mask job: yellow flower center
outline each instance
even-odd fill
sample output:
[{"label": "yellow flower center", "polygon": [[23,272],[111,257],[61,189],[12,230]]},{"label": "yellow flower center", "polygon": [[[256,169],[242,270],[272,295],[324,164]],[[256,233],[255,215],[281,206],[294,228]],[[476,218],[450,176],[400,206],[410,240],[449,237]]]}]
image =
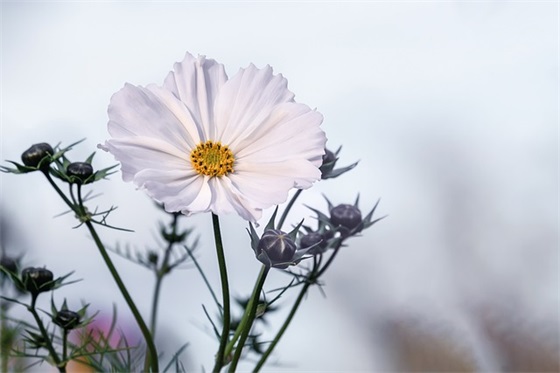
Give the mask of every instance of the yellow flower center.
[{"label": "yellow flower center", "polygon": [[200,143],[191,151],[190,158],[192,166],[198,174],[206,175],[211,177],[218,176],[223,176],[233,172],[234,156],[231,150],[227,146],[223,146],[220,142],[214,142],[209,140],[204,143]]}]

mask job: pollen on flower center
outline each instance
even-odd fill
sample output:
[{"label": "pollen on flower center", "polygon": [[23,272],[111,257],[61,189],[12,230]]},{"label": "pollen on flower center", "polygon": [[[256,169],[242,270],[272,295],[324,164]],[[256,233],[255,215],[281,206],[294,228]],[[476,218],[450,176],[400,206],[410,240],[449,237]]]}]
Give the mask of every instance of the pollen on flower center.
[{"label": "pollen on flower center", "polygon": [[193,167],[198,174],[206,175],[211,177],[218,176],[223,176],[233,172],[234,156],[229,147],[223,145],[219,142],[214,142],[210,140],[199,144],[190,152],[190,160]]}]

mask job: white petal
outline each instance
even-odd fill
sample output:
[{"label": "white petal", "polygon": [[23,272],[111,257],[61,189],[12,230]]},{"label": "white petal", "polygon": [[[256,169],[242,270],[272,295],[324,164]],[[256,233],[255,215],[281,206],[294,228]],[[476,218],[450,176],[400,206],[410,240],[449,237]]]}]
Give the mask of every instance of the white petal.
[{"label": "white petal", "polygon": [[302,189],[311,187],[314,182],[320,179],[321,174],[318,168],[306,160],[293,160],[284,162],[268,163],[244,164],[243,167],[239,166],[235,173],[228,176],[241,196],[252,201],[254,206],[258,208],[264,209],[276,204],[280,204],[285,202],[287,198],[289,190],[295,187]]},{"label": "white petal", "polygon": [[195,147],[201,142],[201,139],[205,137],[204,130],[200,124],[196,122],[191,113],[185,105],[185,104],[175,97],[172,92],[164,88],[153,85],[148,85],[146,88],[157,97],[160,101],[164,103],[168,109],[181,123],[190,136],[187,140],[190,148],[191,149]]},{"label": "white petal", "polygon": [[300,159],[305,159],[311,162],[317,167],[321,166],[326,140],[325,133],[319,128],[323,118],[321,114],[302,104],[290,103],[285,103],[277,106],[261,125],[247,138],[232,147],[236,160],[240,165],[243,161],[256,162],[279,162]]},{"label": "white petal", "polygon": [[221,88],[215,103],[215,115],[218,134],[217,139],[223,143],[233,146],[238,141],[250,135],[268,116],[273,107],[280,103],[292,101],[294,96],[287,88],[287,82],[282,75],[272,75],[272,69],[269,65],[264,69],[257,69],[252,63],[248,68],[242,69],[226,83]]},{"label": "white petal", "polygon": [[216,214],[230,213],[235,211],[244,219],[250,221],[255,222],[262,216],[262,209],[254,207],[251,200],[246,198],[235,187],[228,177],[211,178],[210,181],[214,194],[212,207],[212,211]]},{"label": "white petal", "polygon": [[204,134],[207,136],[201,140],[215,139],[213,111],[214,102],[220,88],[227,80],[224,66],[211,59],[207,59],[203,56],[195,58],[188,52],[182,62],[175,63],[173,71],[169,73],[164,82],[163,87],[171,92],[184,103],[191,113],[196,123],[202,126]]},{"label": "white petal", "polygon": [[156,139],[164,140],[178,149],[193,148],[188,146],[194,142],[191,136],[182,123],[173,113],[168,107],[165,102],[163,102],[152,92],[145,88],[126,84],[123,88],[112,96],[108,110],[109,119],[108,128],[111,135],[116,138],[121,138],[139,136],[144,136]]},{"label": "white petal", "polygon": [[[164,203],[165,209],[170,212],[185,211],[194,212],[198,206],[200,200],[205,198],[201,195],[208,191],[204,184],[205,184],[204,178],[193,171],[187,172],[179,170],[169,170],[150,169],[141,171],[135,176],[134,181],[137,185],[141,185],[151,197],[160,202]],[[206,210],[207,207],[202,210]]]},{"label": "white petal", "polygon": [[187,170],[191,168],[190,161],[187,154],[178,150],[173,146],[161,140],[144,137],[132,137],[128,138],[120,138],[107,140],[103,147],[113,154],[116,160],[120,162],[124,181],[131,181],[136,174],[141,171],[147,169],[176,170]]}]

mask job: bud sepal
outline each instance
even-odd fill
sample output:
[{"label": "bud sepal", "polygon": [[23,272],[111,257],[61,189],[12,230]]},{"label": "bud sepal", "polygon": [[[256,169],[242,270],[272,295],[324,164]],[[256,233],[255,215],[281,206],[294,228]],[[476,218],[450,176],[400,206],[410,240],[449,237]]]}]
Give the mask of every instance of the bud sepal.
[{"label": "bud sepal", "polygon": [[308,249],[298,250],[296,243],[298,231],[303,223],[303,219],[291,232],[287,233],[273,227],[278,208],[277,206],[271,218],[265,227],[262,236],[259,236],[251,222],[249,224],[249,228],[248,232],[251,238],[251,246],[257,259],[266,266],[275,268],[284,269],[291,265],[297,265],[308,251]]},{"label": "bud sepal", "polygon": [[335,168],[336,164],[338,160],[338,156],[342,148],[342,145],[334,152],[330,151],[329,149],[325,149],[325,153],[323,156],[323,162],[319,169],[322,174],[321,179],[325,180],[327,179],[336,178],[349,171],[356,167],[359,162],[359,160],[347,166],[340,168]]}]

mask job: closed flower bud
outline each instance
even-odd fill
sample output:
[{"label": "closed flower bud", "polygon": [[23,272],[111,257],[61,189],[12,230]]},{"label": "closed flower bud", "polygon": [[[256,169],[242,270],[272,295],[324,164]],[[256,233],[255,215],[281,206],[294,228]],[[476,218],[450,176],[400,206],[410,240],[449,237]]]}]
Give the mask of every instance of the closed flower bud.
[{"label": "closed flower bud", "polygon": [[69,164],[67,168],[67,173],[73,183],[82,184],[93,174],[93,168],[90,163],[82,162],[74,162]]},{"label": "closed flower bud", "polygon": [[65,330],[69,330],[73,329],[80,324],[80,315],[76,312],[65,309],[59,311],[53,319],[53,322]]},{"label": "closed flower bud", "polygon": [[3,256],[0,260],[0,264],[3,268],[9,272],[14,273],[18,272],[17,271],[17,261],[9,257],[5,256]]},{"label": "closed flower bud", "polygon": [[336,155],[331,151],[327,149],[325,149],[325,153],[322,158],[322,164],[319,169],[321,170],[322,176],[326,176],[327,175],[334,169],[336,161]]},{"label": "closed flower bud", "polygon": [[[39,143],[33,145],[23,153],[21,157],[22,161],[26,166],[31,167],[38,167],[43,159],[46,157],[54,155],[54,150],[49,144],[45,143]],[[44,162],[41,168],[43,170],[48,169],[48,164],[51,162]]]},{"label": "closed flower bud", "polygon": [[279,230],[269,229],[264,232],[258,243],[257,250],[257,259],[266,265],[278,268],[286,268],[294,261],[296,249],[296,245],[292,239],[288,235],[288,234]]},{"label": "closed flower bud", "polygon": [[25,290],[36,296],[37,294],[51,290],[54,285],[53,280],[53,273],[45,268],[39,268],[29,267],[22,270],[21,279],[24,285]]},{"label": "closed flower bud", "polygon": [[302,237],[300,241],[300,245],[301,249],[313,247],[307,251],[307,253],[313,255],[321,253],[327,246],[327,241],[323,235],[323,234],[316,232],[311,232]]},{"label": "closed flower bud", "polygon": [[361,231],[362,219],[361,211],[355,206],[348,204],[341,204],[331,209],[330,214],[330,221],[333,226],[343,228],[340,232],[344,235],[342,236]]}]

